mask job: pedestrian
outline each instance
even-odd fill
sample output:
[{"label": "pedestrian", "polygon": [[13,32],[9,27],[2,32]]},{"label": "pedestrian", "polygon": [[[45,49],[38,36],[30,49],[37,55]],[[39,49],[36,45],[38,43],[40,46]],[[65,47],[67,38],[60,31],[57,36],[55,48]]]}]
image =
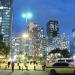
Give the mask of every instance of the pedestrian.
[{"label": "pedestrian", "polygon": [[8,69],[10,66],[10,61],[8,61]]},{"label": "pedestrian", "polygon": [[46,65],[46,63],[44,62],[42,67],[43,71],[45,71]]},{"label": "pedestrian", "polygon": [[36,65],[34,63],[34,70],[36,70]]},{"label": "pedestrian", "polygon": [[21,67],[22,65],[22,70],[23,72],[23,68],[24,64],[22,62]]},{"label": "pedestrian", "polygon": [[14,62],[11,63],[12,71],[13,73],[14,71]]}]

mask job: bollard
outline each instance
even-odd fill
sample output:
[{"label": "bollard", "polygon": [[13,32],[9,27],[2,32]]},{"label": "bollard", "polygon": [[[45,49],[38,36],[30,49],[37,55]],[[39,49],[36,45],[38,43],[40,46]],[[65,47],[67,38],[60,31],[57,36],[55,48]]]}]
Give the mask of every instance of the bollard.
[{"label": "bollard", "polygon": [[49,74],[50,75],[57,75],[56,71],[53,69],[52,68]]}]

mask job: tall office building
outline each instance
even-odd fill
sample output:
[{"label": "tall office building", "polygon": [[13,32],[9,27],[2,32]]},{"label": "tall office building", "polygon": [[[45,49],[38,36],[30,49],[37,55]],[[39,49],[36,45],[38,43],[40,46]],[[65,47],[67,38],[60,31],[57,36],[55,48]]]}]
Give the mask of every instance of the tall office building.
[{"label": "tall office building", "polygon": [[64,33],[61,34],[54,38],[53,42],[55,47],[56,48],[60,48],[61,50],[65,49],[69,49],[67,50],[70,51],[70,47],[69,40],[69,35]]},{"label": "tall office building", "polygon": [[39,56],[39,55],[44,53],[45,49],[45,48],[47,45],[47,39],[45,35],[44,36],[44,31],[43,27],[39,26],[37,23],[31,22],[29,24],[29,30],[30,36],[32,40],[33,50],[34,56]]},{"label": "tall office building", "polygon": [[65,33],[61,33],[63,34],[60,34],[57,36],[53,38],[52,45],[49,45],[46,49],[47,53],[48,53],[52,50],[56,49],[57,48],[62,49],[60,50],[67,49],[70,53],[70,46],[69,35]]},{"label": "tall office building", "polygon": [[59,32],[58,21],[54,20],[50,20],[49,22],[48,20],[47,27],[47,33],[48,37],[53,37],[57,36],[58,32]]},{"label": "tall office building", "polygon": [[34,50],[34,55],[39,55],[40,49],[40,28],[37,23],[35,23],[31,22],[29,25],[29,31],[31,35],[33,48]]},{"label": "tall office building", "polygon": [[49,20],[47,23],[47,33],[49,44],[52,44],[53,38],[57,36],[59,32],[59,30],[58,21],[56,20]]},{"label": "tall office building", "polygon": [[3,40],[7,43],[9,44],[10,43],[10,39],[12,30],[12,1],[14,0],[0,0],[0,32],[3,36]]},{"label": "tall office building", "polygon": [[73,35],[73,46],[75,49],[75,27],[72,31]]}]

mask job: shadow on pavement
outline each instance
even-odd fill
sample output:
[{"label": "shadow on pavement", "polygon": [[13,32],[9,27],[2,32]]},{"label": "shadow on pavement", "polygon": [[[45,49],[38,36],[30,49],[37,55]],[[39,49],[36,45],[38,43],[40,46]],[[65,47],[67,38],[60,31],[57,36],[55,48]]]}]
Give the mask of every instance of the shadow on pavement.
[{"label": "shadow on pavement", "polygon": [[75,75],[74,73],[59,73],[56,75]]},{"label": "shadow on pavement", "polygon": [[14,72],[10,72],[6,75],[10,75]]},{"label": "shadow on pavement", "polygon": [[57,73],[55,69],[51,69],[50,73],[48,74],[51,75],[75,75],[75,69],[73,73]]}]

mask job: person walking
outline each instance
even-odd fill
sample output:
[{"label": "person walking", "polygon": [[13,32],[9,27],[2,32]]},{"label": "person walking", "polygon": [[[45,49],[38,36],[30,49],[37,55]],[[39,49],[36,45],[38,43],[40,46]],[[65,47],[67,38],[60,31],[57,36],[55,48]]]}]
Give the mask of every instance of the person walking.
[{"label": "person walking", "polygon": [[46,65],[45,61],[42,66],[43,71],[45,71]]},{"label": "person walking", "polygon": [[11,63],[12,71],[13,73],[14,71],[14,62]]},{"label": "person walking", "polygon": [[8,69],[10,66],[10,61],[8,61]]}]

